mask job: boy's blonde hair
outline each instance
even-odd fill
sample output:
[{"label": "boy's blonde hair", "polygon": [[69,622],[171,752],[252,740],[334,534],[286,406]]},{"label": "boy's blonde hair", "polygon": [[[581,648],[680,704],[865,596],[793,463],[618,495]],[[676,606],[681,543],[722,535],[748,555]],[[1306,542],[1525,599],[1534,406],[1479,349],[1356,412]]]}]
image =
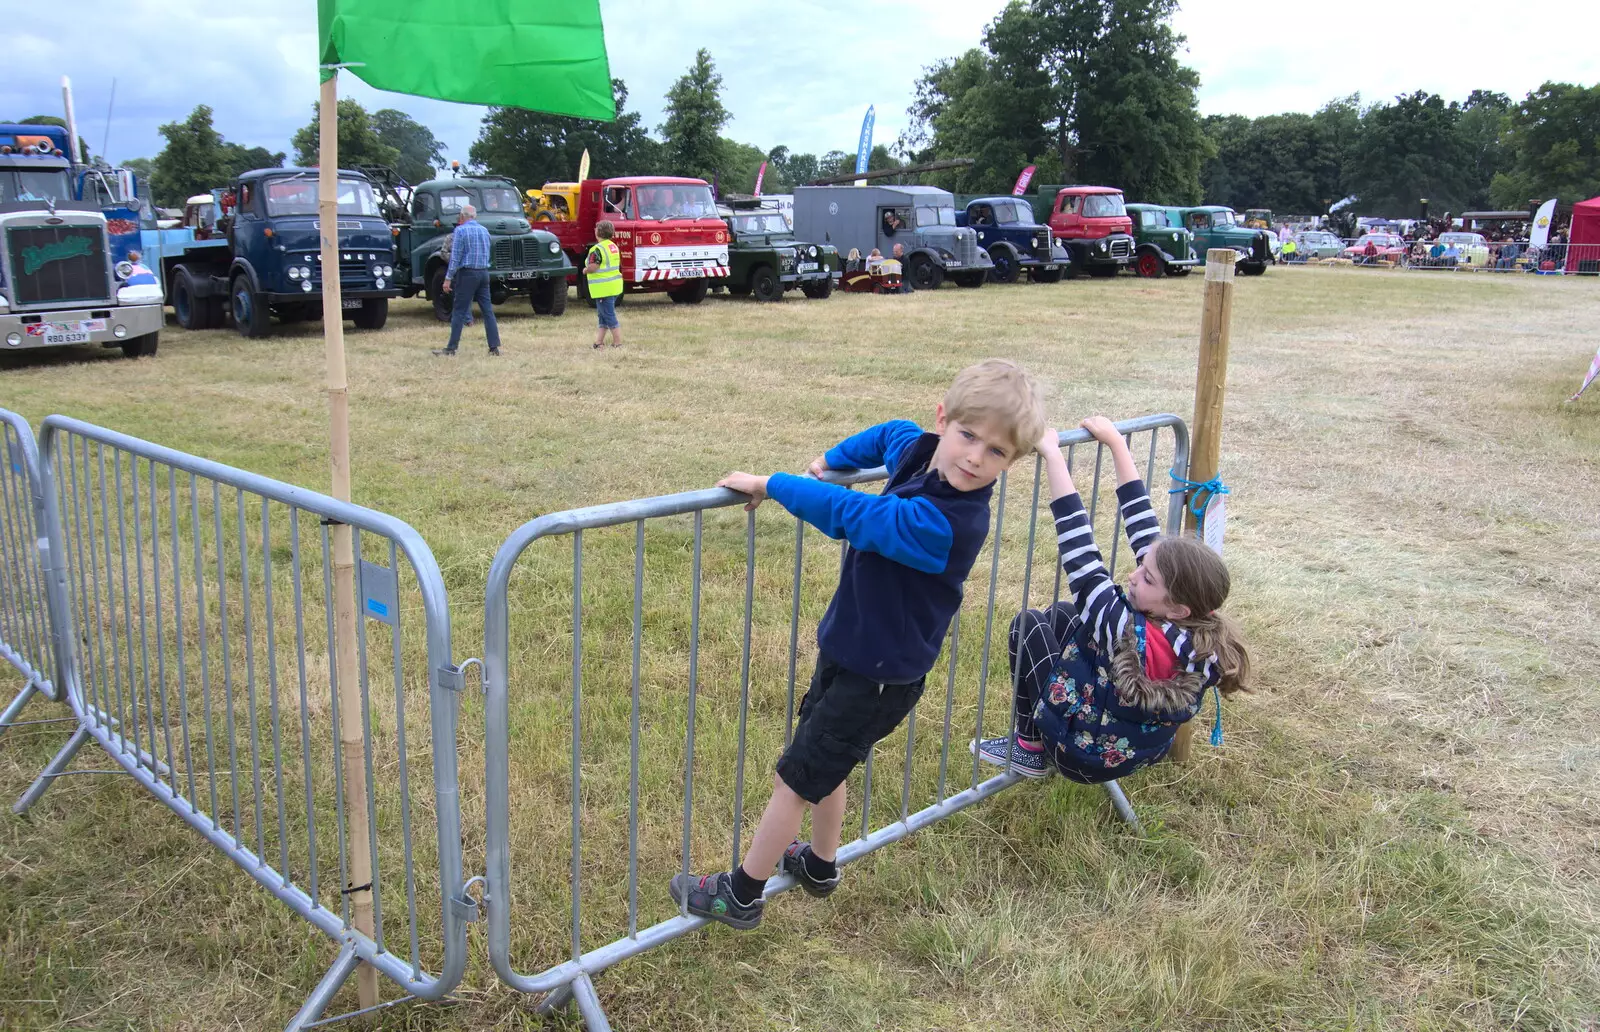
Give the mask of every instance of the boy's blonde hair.
[{"label": "boy's blonde hair", "polygon": [[613,238],[614,234],[614,226],[612,222],[608,220],[602,220],[596,223],[595,230],[596,234],[599,239],[608,240]]},{"label": "boy's blonde hair", "polygon": [[1020,365],[1007,359],[991,358],[958,372],[943,401],[945,418],[969,425],[987,423],[1006,432],[1012,445],[1013,458],[1019,457],[1031,450],[1047,428],[1042,389]]}]

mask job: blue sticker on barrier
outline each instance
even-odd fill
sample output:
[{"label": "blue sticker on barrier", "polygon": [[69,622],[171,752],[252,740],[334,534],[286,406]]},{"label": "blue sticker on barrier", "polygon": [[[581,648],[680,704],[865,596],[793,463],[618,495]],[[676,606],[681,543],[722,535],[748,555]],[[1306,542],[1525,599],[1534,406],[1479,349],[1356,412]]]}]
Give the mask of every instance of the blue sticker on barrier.
[{"label": "blue sticker on barrier", "polygon": [[360,586],[366,616],[397,627],[397,586],[395,573],[390,567],[362,560],[360,564]]}]

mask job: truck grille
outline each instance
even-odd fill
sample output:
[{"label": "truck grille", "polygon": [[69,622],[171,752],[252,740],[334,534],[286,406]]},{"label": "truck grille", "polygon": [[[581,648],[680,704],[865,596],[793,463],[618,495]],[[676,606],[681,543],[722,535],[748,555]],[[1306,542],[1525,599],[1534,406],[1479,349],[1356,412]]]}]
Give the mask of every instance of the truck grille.
[{"label": "truck grille", "polygon": [[1049,228],[1043,228],[1039,231],[1040,245],[1033,249],[1033,255],[1037,260],[1049,262],[1052,258],[1052,238]]},{"label": "truck grille", "polygon": [[533,267],[538,264],[538,241],[522,238],[494,239],[491,249],[491,268],[498,271],[520,269]]},{"label": "truck grille", "polygon": [[967,231],[959,234],[955,244],[955,254],[963,267],[969,267],[979,264],[977,240],[974,233]]},{"label": "truck grille", "polygon": [[12,287],[13,305],[17,307],[90,302],[109,303],[113,297],[112,282],[107,266],[105,234],[102,226],[7,226],[6,241],[14,283]]},{"label": "truck grille", "polygon": [[1128,237],[1111,240],[1110,250],[1111,256],[1118,259],[1122,259],[1131,258],[1132,252],[1132,242]]}]

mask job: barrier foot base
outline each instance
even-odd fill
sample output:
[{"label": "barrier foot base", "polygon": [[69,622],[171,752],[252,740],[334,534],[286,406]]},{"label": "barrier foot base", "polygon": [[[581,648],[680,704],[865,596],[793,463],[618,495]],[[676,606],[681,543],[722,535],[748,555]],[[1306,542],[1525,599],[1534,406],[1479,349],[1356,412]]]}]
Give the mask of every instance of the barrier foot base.
[{"label": "barrier foot base", "polygon": [[1101,784],[1120,817],[1125,821],[1136,834],[1143,836],[1144,832],[1141,824],[1128,799],[1118,783],[1115,780]]},{"label": "barrier foot base", "polygon": [[42,795],[72,760],[78,751],[90,739],[88,728],[80,726],[38,777],[13,806],[13,813],[21,814],[28,810]]},{"label": "barrier foot base", "polygon": [[300,1032],[316,1023],[341,987],[355,972],[361,961],[354,945],[346,944],[341,950],[333,965],[315,988],[305,1003],[286,1028],[286,1032]]},{"label": "barrier foot base", "polygon": [[611,1027],[595,992],[592,981],[586,973],[578,976],[570,985],[570,989],[586,1028],[590,1032],[611,1032]]},{"label": "barrier foot base", "polygon": [[569,983],[559,987],[544,997],[535,1007],[535,1012],[543,1016],[549,1016],[565,1009],[572,1003],[574,997],[573,986]]},{"label": "barrier foot base", "polygon": [[38,685],[31,679],[29,682],[0,715],[0,733],[4,732],[15,720],[25,706],[38,691]]}]

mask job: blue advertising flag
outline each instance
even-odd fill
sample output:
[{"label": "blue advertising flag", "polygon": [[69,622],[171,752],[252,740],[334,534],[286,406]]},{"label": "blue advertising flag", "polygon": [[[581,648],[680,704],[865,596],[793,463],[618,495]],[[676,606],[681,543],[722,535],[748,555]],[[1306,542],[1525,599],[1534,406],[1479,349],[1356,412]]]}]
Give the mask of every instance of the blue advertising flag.
[{"label": "blue advertising flag", "polygon": [[872,145],[872,140],[875,118],[875,110],[873,106],[869,106],[863,121],[858,146],[855,172],[859,175],[868,171],[868,166]]}]

